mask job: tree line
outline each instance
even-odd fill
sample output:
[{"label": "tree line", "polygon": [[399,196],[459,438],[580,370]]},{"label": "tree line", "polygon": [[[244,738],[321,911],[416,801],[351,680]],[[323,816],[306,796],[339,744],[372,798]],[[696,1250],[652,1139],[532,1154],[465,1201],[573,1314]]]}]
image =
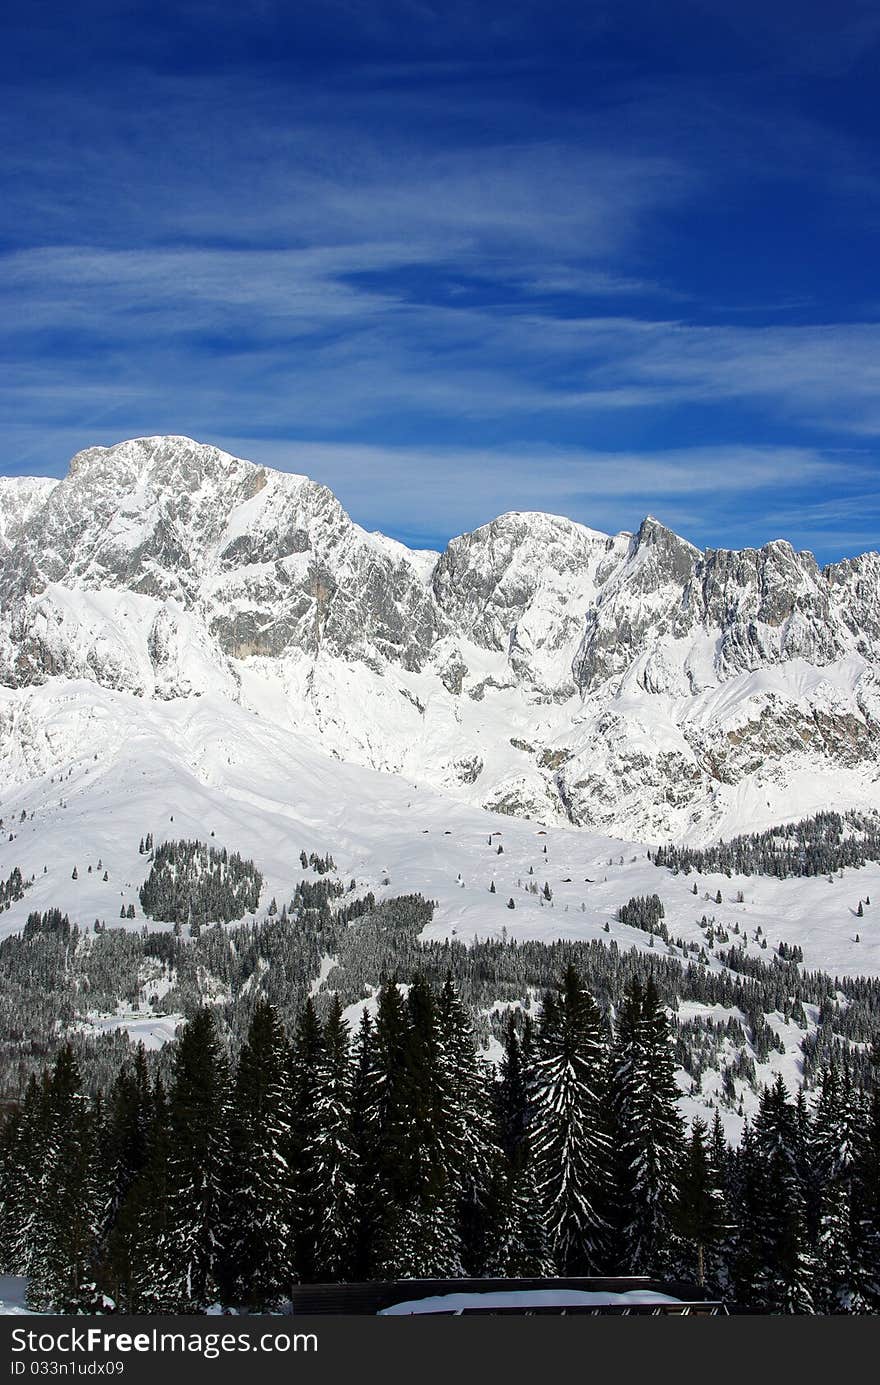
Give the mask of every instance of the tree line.
[{"label": "tree line", "polygon": [[675,872],[722,873],[726,875],[767,875],[781,878],[826,875],[880,860],[880,816],[852,810],[844,814],[827,811],[794,823],[778,825],[759,833],[744,834],[701,848],[665,845],[648,855],[656,866],[668,868]]},{"label": "tree line", "polygon": [[[520,941],[510,935],[471,942],[422,937],[435,905],[418,894],[377,901],[370,893],[327,891],[333,877],[325,877],[284,905],[280,912],[237,925],[200,928],[197,936],[149,927],[133,931],[96,922],[97,931],[81,928],[58,910],[30,914],[23,934],[0,939],[0,1097],[20,1098],[29,1077],[67,1041],[73,1044],[86,1091],[106,1087],[129,1040],[124,1030],[90,1035],[79,1022],[91,1012],[113,1014],[121,1004],[154,1013],[192,1015],[208,999],[215,1006],[235,1056],[245,1039],[255,998],[270,1000],[291,1031],[326,957],[335,960],[314,1000],[322,1021],[335,991],[345,1007],[365,997],[384,976],[422,973],[435,988],[451,973],[482,1043],[503,1037],[503,1005],[531,1005],[530,996],[546,990],[569,964],[576,966],[604,1014],[617,1008],[629,983],[652,976],[663,1003],[672,1010],[681,1065],[697,1081],[709,1065],[729,1069],[728,1097],[735,1110],[739,1099],[732,1083],[758,1088],[754,1064],[773,1050],[774,1035],[764,1016],[776,1012],[802,1027],[803,1078],[811,1086],[833,1055],[860,1086],[870,1081],[869,1051],[880,1022],[880,981],[874,977],[839,978],[805,969],[780,953],[750,954],[740,946],[715,947],[724,967],[709,967],[705,949],[647,953],[593,940]],[[743,1021],[720,1038],[700,1016],[680,1023],[674,1013],[683,1000],[742,1011]],[[709,919],[705,927],[716,943],[730,937]],[[818,1025],[807,1027],[806,1005],[816,1006]],[[150,1066],[165,1064],[164,1055],[149,1055]]]}]

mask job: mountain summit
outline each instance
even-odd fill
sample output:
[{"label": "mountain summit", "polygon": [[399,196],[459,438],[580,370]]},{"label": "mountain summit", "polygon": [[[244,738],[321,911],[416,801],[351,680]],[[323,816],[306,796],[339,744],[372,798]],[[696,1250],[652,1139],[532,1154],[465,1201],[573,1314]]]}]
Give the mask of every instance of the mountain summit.
[{"label": "mountain summit", "polygon": [[15,739],[36,716],[35,689],[84,698],[91,683],[139,698],[226,697],[329,753],[425,782],[496,810],[647,838],[704,836],[825,807],[877,805],[880,776],[880,555],[871,553],[820,569],[812,556],[778,540],[759,549],[700,551],[649,516],[634,534],[606,535],[556,515],[512,512],[450,542],[442,554],[418,552],[354,524],[329,489],[305,477],[269,469],[183,437],[153,437],[80,452],[62,481],[6,477],[0,484],[0,764],[10,780],[53,768],[60,750],[34,726],[26,767]]}]

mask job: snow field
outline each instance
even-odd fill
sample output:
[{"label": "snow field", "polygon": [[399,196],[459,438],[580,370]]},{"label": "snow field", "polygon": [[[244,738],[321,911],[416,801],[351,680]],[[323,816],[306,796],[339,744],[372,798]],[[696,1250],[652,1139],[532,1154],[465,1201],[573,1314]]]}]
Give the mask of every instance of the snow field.
[{"label": "snow field", "polygon": [[[30,911],[58,907],[87,930],[98,917],[110,927],[143,928],[145,920],[136,895],[149,867],[137,844],[150,831],[156,840],[193,837],[252,857],[265,875],[261,912],[274,896],[281,908],[302,876],[299,851],[332,852],[341,879],[379,897],[419,892],[438,902],[426,938],[596,941],[651,952],[649,934],[616,922],[616,909],[633,895],[660,894],[672,945],[654,937],[654,955],[694,960],[699,951],[680,952],[674,939],[703,948],[702,915],[722,926],[753,955],[768,963],[780,940],[803,947],[805,967],[841,976],[880,975],[880,928],[873,923],[873,903],[856,919],[858,901],[870,897],[880,909],[880,863],[834,878],[776,880],[764,877],[676,876],[652,866],[643,844],[486,812],[416,782],[324,756],[293,733],[280,735],[275,722],[217,695],[155,703],[89,684],[37,689],[31,723],[55,758],[48,773],[6,791],[0,801],[0,879],[18,865],[35,883],[0,918],[0,935],[21,929]],[[178,1018],[151,1015],[147,998],[168,980],[145,979],[140,1010],[87,1018],[94,1029],[120,1027],[154,1047],[171,1037]],[[771,1053],[762,1080],[780,1070],[792,1086],[798,1075],[800,1028],[770,1019],[785,1041],[786,1055]],[[703,1114],[718,1094],[709,1074],[697,1096],[682,1073],[683,1108]],[[321,989],[333,961],[326,958],[312,989]],[[119,920],[119,909],[134,903],[135,919]],[[744,1110],[754,1108],[754,1094],[744,1088]],[[725,1111],[732,1135],[739,1119]],[[539,892],[550,883],[551,903]],[[170,926],[149,920],[150,930]]]}]

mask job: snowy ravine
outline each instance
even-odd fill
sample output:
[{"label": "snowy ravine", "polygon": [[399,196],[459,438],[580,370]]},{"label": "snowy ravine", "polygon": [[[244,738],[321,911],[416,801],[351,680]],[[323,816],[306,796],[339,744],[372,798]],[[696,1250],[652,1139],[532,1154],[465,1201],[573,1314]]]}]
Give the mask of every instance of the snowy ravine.
[{"label": "snowy ravine", "polygon": [[[210,839],[255,860],[265,878],[260,907],[291,896],[301,851],[332,852],[341,877],[380,897],[418,892],[437,902],[430,937],[590,940],[647,949],[648,934],[616,922],[616,911],[630,896],[660,893],[670,936],[703,947],[702,914],[712,915],[766,962],[760,939],[802,947],[805,967],[843,976],[880,975],[880,932],[855,908],[866,895],[880,903],[880,864],[835,879],[701,876],[696,899],[692,879],[653,867],[646,847],[667,841],[706,841],[835,807],[880,808],[880,557],[874,553],[823,569],[781,541],[761,550],[700,552],[649,518],[635,535],[606,536],[560,517],[508,514],[435,553],[413,551],[353,524],[327,488],[179,438],[152,438],[79,453],[63,482],[0,477],[0,881],[16,866],[35,883],[0,918],[0,934],[20,930],[30,911],[58,907],[81,925],[144,926],[137,891],[145,876],[141,837]],[[173,1035],[175,1017],[153,1015],[145,1008],[83,1019],[96,1030],[118,1026],[155,1047]],[[784,1047],[759,1067],[761,1081],[778,1072],[796,1084],[802,1031],[779,1015],[767,1017]],[[710,1079],[696,1096],[682,1073],[683,1109],[703,1113],[719,1089]],[[530,870],[553,890],[551,902],[522,889]],[[733,1136],[740,1122],[728,1107],[724,1119]],[[754,1110],[754,1092],[743,1088],[744,1110]]]}]

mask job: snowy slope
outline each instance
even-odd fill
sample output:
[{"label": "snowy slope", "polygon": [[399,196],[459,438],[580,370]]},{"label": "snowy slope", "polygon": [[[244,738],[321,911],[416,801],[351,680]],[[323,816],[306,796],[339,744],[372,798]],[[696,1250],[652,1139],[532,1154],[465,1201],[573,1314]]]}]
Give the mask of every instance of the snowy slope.
[{"label": "snowy slope", "polygon": [[[694,878],[654,868],[640,843],[488,813],[397,775],[383,774],[319,753],[294,736],[279,737],[274,721],[211,694],[153,703],[87,682],[60,687],[50,683],[34,691],[26,735],[46,753],[59,752],[49,771],[5,791],[0,799],[0,877],[17,865],[36,882],[0,919],[0,934],[18,930],[31,910],[59,906],[82,924],[118,916],[120,903],[135,903],[138,929],[144,921],[135,896],[146,870],[137,846],[142,836],[208,838],[255,858],[266,877],[263,902],[289,897],[300,875],[299,851],[332,851],[342,878],[353,877],[380,896],[418,891],[439,902],[430,935],[468,938],[498,936],[504,928],[518,938],[597,938],[647,948],[647,934],[614,922],[617,907],[633,894],[661,893],[670,934],[703,943],[698,918],[711,913],[728,928],[738,921],[756,957],[762,953],[752,938],[759,925],[771,943],[800,943],[806,965],[841,975],[880,974],[880,930],[854,916],[859,899],[875,895],[880,908],[880,863],[845,873],[842,879],[699,876],[699,897],[692,894]],[[530,865],[539,884],[551,883],[552,904],[524,892]],[[99,857],[110,874],[105,885],[96,868]],[[0,709],[15,696],[0,689]],[[518,904],[515,913],[505,907],[511,894]],[[63,753],[76,742],[76,756]]]},{"label": "snowy slope", "polygon": [[[50,680],[30,691],[27,720],[18,719],[14,738],[22,756],[15,785],[6,774],[0,801],[0,879],[17,866],[35,882],[0,918],[0,935],[20,930],[29,912],[58,906],[86,929],[98,918],[113,926],[139,929],[145,924],[137,893],[147,871],[139,839],[196,838],[254,857],[265,877],[260,916],[273,896],[288,900],[302,874],[298,853],[332,851],[341,877],[381,897],[420,891],[438,905],[425,937],[595,940],[648,951],[649,935],[615,921],[617,907],[632,896],[659,892],[673,948],[656,938],[654,956],[681,956],[674,940],[704,947],[703,914],[736,935],[753,957],[767,962],[780,941],[802,946],[805,967],[843,976],[880,973],[880,930],[872,923],[872,904],[857,921],[857,902],[869,896],[880,909],[880,863],[835,878],[789,879],[703,875],[694,897],[693,878],[654,868],[640,843],[487,812],[403,776],[382,773],[323,754],[290,730],[282,734],[270,707],[264,716],[211,690],[199,697],[152,700],[87,681]],[[123,1028],[153,1048],[172,1037],[178,1017],[150,1015],[143,1010],[87,1017],[91,1029]],[[779,1015],[769,1019],[786,1045],[758,1070],[762,1080],[781,1070],[792,1085],[799,1079],[802,1030]],[[720,1074],[708,1074],[698,1095],[681,1073],[683,1110],[703,1114],[720,1089]],[[8,716],[20,693],[2,689],[0,713]],[[530,882],[551,886],[552,901],[528,892]],[[728,1109],[723,1115],[733,1137],[742,1122]],[[312,988],[319,991],[331,970],[326,961]],[[755,1094],[743,1087],[744,1110],[754,1110]],[[122,923],[118,913],[133,904],[135,918]],[[681,1015],[709,1010],[692,1004]]]}]

